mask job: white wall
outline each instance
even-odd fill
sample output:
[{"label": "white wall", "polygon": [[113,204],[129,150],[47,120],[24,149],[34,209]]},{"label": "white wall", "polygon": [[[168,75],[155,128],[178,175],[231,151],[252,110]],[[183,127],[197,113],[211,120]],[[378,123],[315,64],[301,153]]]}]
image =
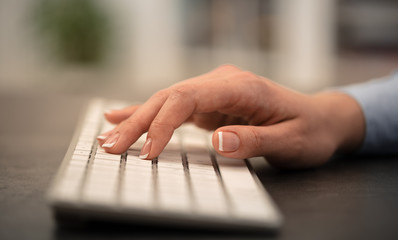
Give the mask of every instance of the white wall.
[{"label": "white wall", "polygon": [[[104,0],[98,1],[112,16],[113,32],[115,41],[111,49],[112,54],[107,65],[99,67],[64,66],[54,63],[46,54],[46,49],[41,48],[37,43],[29,16],[33,0],[1,0],[0,5],[0,91],[47,89],[54,91],[110,96],[122,95],[132,99],[144,100],[157,90],[163,88],[194,74],[200,74],[223,63],[232,63],[259,74],[267,76],[297,90],[310,91],[332,84],[334,40],[333,31],[333,12],[335,0],[274,0],[280,16],[275,27],[274,49],[266,52],[259,49],[254,40],[249,49],[231,40],[233,32],[217,34],[215,44],[207,48],[188,48],[182,44],[181,11],[181,0]],[[256,11],[256,1],[249,1],[239,8],[243,11]]]},{"label": "white wall", "polygon": [[54,91],[110,96],[124,95],[129,94],[131,98],[144,100],[155,91],[170,85],[177,81],[181,80],[180,67],[180,37],[177,16],[178,4],[179,0],[148,0],[144,1],[134,0],[101,0],[101,4],[111,16],[111,23],[113,27],[113,43],[107,64],[96,67],[57,64],[48,54],[45,46],[40,46],[31,21],[29,17],[32,13],[32,1],[26,0],[1,0],[0,8],[0,91],[28,91],[33,89],[41,91],[46,89]]},{"label": "white wall", "polygon": [[276,22],[274,40],[274,46],[278,54],[276,70],[274,77],[284,84],[293,88],[304,91],[309,91],[318,89],[329,86],[333,83],[334,60],[335,48],[335,7],[336,1],[332,0],[298,0],[294,1],[288,0],[279,0],[275,1],[280,20]]}]

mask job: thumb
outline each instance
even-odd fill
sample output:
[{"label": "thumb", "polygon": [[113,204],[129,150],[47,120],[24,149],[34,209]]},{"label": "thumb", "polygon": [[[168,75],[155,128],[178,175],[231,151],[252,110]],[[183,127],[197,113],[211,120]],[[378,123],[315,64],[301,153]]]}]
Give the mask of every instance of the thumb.
[{"label": "thumb", "polygon": [[216,130],[212,137],[212,142],[215,149],[219,154],[226,157],[243,159],[258,156],[265,156],[281,158],[288,157],[294,153],[295,148],[290,146],[295,143],[294,142],[296,138],[291,134],[292,124],[285,122],[273,125],[265,126],[247,126],[235,125],[222,127]]}]

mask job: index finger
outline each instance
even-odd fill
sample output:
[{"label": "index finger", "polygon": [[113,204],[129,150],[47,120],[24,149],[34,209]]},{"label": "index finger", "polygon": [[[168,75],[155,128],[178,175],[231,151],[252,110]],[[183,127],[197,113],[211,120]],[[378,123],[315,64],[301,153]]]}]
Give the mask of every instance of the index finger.
[{"label": "index finger", "polygon": [[187,91],[172,91],[164,104],[152,122],[149,128],[146,143],[143,148],[139,156],[146,159],[152,159],[158,156],[162,151],[169,141],[172,136],[175,129],[176,129],[188,119],[195,111],[197,103],[192,95]]},{"label": "index finger", "polygon": [[141,135],[147,131],[151,123],[159,111],[165,100],[168,96],[159,91],[158,93],[154,95],[146,102],[137,109],[132,115],[122,122],[113,130],[111,135],[106,138],[102,146],[106,152],[120,154],[126,151]]}]

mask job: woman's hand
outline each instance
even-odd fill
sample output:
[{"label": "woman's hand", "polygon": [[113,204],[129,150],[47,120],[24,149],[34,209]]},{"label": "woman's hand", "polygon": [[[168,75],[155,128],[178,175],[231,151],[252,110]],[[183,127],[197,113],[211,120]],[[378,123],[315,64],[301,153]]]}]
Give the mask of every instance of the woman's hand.
[{"label": "woman's hand", "polygon": [[141,152],[141,158],[152,159],[159,155],[170,139],[175,129],[187,121],[192,121],[200,127],[215,130],[212,140],[215,151],[224,156],[234,158],[247,158],[257,156],[264,156],[273,165],[279,167],[310,167],[323,164],[338,150],[349,151],[359,147],[364,137],[365,124],[363,115],[359,106],[356,101],[347,95],[340,93],[322,93],[315,95],[304,95],[285,88],[267,79],[229,65],[224,65],[208,73],[176,84],[153,95],[150,99],[140,106],[131,106],[121,110],[115,110],[105,114],[107,120],[118,125],[111,131],[103,134],[100,143],[105,150],[110,153],[122,153],[144,133],[148,131],[147,140]]}]

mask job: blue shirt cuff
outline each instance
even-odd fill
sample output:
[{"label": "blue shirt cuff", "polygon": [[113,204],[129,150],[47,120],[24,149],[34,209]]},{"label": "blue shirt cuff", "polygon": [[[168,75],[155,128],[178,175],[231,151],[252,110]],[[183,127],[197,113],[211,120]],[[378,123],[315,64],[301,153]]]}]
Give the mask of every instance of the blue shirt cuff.
[{"label": "blue shirt cuff", "polygon": [[341,88],[339,90],[353,97],[360,105],[364,114],[366,127],[365,139],[359,151],[360,153],[381,154],[398,154],[398,71],[387,77],[360,84],[353,85]]}]

